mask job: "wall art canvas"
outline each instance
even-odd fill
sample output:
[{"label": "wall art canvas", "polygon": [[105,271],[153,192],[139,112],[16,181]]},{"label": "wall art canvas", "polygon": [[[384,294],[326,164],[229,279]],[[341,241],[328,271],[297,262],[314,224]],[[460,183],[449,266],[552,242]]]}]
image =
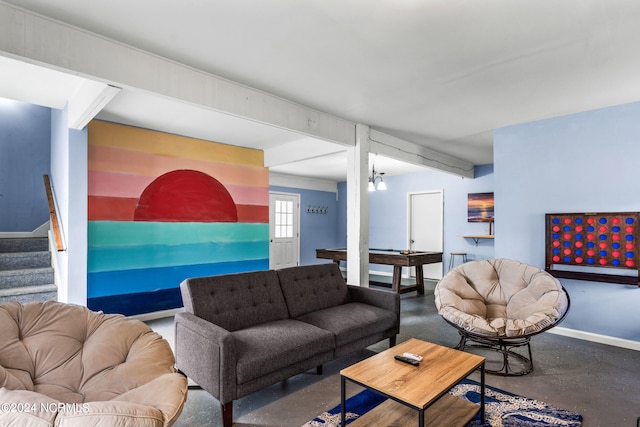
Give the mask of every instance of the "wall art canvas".
[{"label": "wall art canvas", "polygon": [[263,167],[263,151],[184,137],[101,121],[91,121],[88,130],[88,221],[88,305],[91,309],[128,315],[173,309],[183,306],[178,286],[185,278],[267,269],[269,253],[268,169]]},{"label": "wall art canvas", "polygon": [[484,193],[472,193],[468,194],[468,222],[490,222],[494,221],[494,193],[490,192]]}]

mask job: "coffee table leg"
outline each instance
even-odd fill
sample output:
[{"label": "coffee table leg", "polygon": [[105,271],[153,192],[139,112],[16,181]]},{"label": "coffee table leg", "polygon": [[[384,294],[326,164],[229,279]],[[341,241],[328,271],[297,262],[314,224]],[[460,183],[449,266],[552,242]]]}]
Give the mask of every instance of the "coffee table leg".
[{"label": "coffee table leg", "polygon": [[485,369],[485,365],[486,364],[482,363],[481,368],[481,396],[480,401],[481,409],[480,407],[481,415],[481,422],[483,426],[485,423]]},{"label": "coffee table leg", "polygon": [[341,375],[341,424],[339,424],[343,427],[346,425],[346,411],[345,404],[346,398],[345,400],[346,388],[345,377]]},{"label": "coffee table leg", "polygon": [[419,427],[424,427],[424,408],[423,410],[419,410],[419,419],[418,421]]}]

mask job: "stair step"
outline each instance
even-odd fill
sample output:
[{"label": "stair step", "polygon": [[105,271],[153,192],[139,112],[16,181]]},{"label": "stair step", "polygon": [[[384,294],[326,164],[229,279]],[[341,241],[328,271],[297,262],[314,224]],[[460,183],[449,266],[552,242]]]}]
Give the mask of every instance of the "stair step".
[{"label": "stair step", "polygon": [[12,270],[25,269],[49,267],[51,266],[51,255],[49,251],[39,251],[35,252],[22,252],[0,253],[0,270]]},{"label": "stair step", "polygon": [[57,287],[54,283],[54,270],[51,265],[51,254],[49,250],[49,241],[47,237],[37,237],[35,238],[0,238],[0,302],[8,302],[15,301],[23,303],[38,301],[57,300],[58,294]]},{"label": "stair step", "polygon": [[0,271],[0,289],[6,289],[14,287],[31,286],[44,285],[54,283],[54,269],[51,267],[46,267],[44,268],[36,268],[21,270],[12,270]]},{"label": "stair step", "polygon": [[36,238],[0,238],[0,253],[15,252],[49,251],[49,243],[47,237],[38,237]]},{"label": "stair step", "polygon": [[0,302],[11,302],[16,301],[24,304],[30,302],[52,300],[57,300],[57,286],[54,284],[46,284],[44,285],[40,285],[20,287],[16,287],[5,289],[0,289]]}]

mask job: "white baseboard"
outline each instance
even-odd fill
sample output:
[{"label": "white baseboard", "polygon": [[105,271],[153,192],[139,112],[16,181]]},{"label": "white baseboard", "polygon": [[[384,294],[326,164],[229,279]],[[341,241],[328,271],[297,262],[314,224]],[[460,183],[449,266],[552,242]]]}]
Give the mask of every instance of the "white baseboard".
[{"label": "white baseboard", "polygon": [[614,337],[576,330],[560,327],[555,327],[547,331],[547,332],[555,334],[579,339],[623,348],[638,351],[640,351],[640,342]]},{"label": "white baseboard", "polygon": [[184,311],[184,308],[177,308],[174,309],[159,311],[149,313],[145,313],[137,315],[127,316],[144,322],[173,316],[178,313]]},{"label": "white baseboard", "polygon": [[[375,275],[392,277],[393,276],[393,272],[383,271],[369,270],[369,274],[371,275]],[[402,276],[404,277],[408,277],[408,275],[407,275],[403,272]]]},{"label": "white baseboard", "polygon": [[46,222],[34,230],[27,232],[0,232],[0,238],[27,238],[46,237],[48,236],[49,222]]}]

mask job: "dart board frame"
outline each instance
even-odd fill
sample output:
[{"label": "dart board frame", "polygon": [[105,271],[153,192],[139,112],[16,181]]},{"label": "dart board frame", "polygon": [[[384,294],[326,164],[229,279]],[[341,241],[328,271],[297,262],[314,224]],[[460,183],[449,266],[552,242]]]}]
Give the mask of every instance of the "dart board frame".
[{"label": "dart board frame", "polygon": [[[640,256],[639,252],[640,226],[640,212],[610,212],[602,213],[591,212],[587,213],[553,213],[545,214],[546,237],[545,242],[545,269],[556,277],[626,284],[634,284],[640,287]],[[607,273],[597,273],[562,269],[562,266],[587,267],[598,267],[606,269]],[[609,272],[622,270],[635,270],[639,276],[633,276],[609,273]]]}]

